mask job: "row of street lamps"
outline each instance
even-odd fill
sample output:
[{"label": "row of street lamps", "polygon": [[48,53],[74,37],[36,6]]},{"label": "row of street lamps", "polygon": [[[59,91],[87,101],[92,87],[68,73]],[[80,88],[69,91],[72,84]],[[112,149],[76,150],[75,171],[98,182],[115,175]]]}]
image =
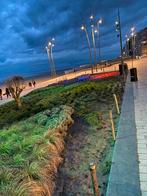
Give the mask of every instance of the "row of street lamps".
[{"label": "row of street lamps", "polygon": [[[92,15],[88,18],[90,19],[91,27],[92,42],[94,51],[94,63],[96,67],[96,71],[97,69],[97,57],[96,46],[95,37],[95,33],[98,33],[98,38],[99,42],[98,47],[99,45],[99,62],[101,59],[101,55],[100,40],[100,24],[102,24],[102,19],[100,19],[96,22],[96,26],[94,23],[94,16]],[[94,64],[92,62],[92,51],[90,41],[89,35],[87,29],[85,25],[82,25],[81,28],[81,30],[85,32],[86,37],[88,45],[89,51],[89,55],[90,65]],[[92,65],[92,74],[94,70],[93,71],[94,67]]]},{"label": "row of street lamps", "polygon": [[[137,55],[135,54],[136,48],[136,38],[135,27],[132,27],[130,33],[131,31],[130,36],[126,35],[127,40],[126,43],[126,44],[128,48],[127,49],[129,53],[129,55],[133,56],[132,57],[132,69],[133,67],[133,61],[134,55]],[[131,48],[128,47],[130,46],[128,46],[131,41]]]},{"label": "row of street lamps", "polygon": [[[98,42],[99,60],[100,63],[101,59],[101,49],[100,30],[100,26],[103,22],[101,18],[95,22],[94,21],[94,16],[92,15],[88,18],[90,19],[91,33],[91,39],[90,38],[86,25],[82,25],[81,28],[81,30],[85,32],[87,42],[89,51],[89,59],[92,70],[92,74],[94,71],[94,66],[96,69],[97,72],[97,49],[95,39],[95,33],[99,34],[98,35]],[[56,71],[55,64],[53,56],[53,47],[55,46],[54,43],[55,39],[53,37],[48,43],[46,47],[46,50],[47,52],[50,65],[51,72],[51,76],[54,77],[56,76]],[[118,15],[117,19],[115,23],[116,31],[118,31],[118,36],[120,40],[120,46],[121,58],[121,62],[123,74],[124,76],[125,72],[124,68],[123,51],[122,35],[121,28],[121,22],[119,10],[118,8]],[[132,27],[131,30],[132,51],[132,58],[134,53],[135,40],[135,36],[136,36],[134,27]],[[94,49],[94,64],[93,66],[92,53],[92,48]],[[127,43],[131,39],[127,36],[126,36],[127,40]],[[94,45],[91,48],[91,42],[89,41],[92,39],[92,45]]]},{"label": "row of street lamps", "polygon": [[56,77],[56,71],[54,59],[53,54],[53,47],[55,46],[54,43],[55,39],[53,37],[48,43],[46,47],[46,49],[49,61],[50,65],[51,75],[52,77]]}]

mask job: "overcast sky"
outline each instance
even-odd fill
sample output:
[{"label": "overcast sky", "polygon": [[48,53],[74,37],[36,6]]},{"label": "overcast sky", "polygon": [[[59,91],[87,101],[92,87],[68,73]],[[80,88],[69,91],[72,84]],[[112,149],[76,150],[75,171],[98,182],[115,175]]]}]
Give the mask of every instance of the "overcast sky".
[{"label": "overcast sky", "polygon": [[147,26],[147,0],[77,0],[0,0],[0,38],[1,42],[0,47],[0,76],[4,75],[8,76],[17,73],[27,74],[29,73],[34,74],[47,72],[49,70],[49,66],[45,47],[49,39],[53,37],[55,38],[54,56],[57,67],[62,68],[73,65],[88,63],[88,54],[86,38],[84,33],[80,31],[81,24],[85,24],[89,30],[89,34],[91,37],[89,17],[92,13],[96,20],[103,17],[103,23],[101,26],[101,42],[103,59],[109,58],[113,58],[119,55],[119,42],[115,31],[114,24],[117,17],[117,9],[119,6],[122,20],[123,37],[125,40],[125,34],[129,34],[130,28],[134,25],[137,31]]}]

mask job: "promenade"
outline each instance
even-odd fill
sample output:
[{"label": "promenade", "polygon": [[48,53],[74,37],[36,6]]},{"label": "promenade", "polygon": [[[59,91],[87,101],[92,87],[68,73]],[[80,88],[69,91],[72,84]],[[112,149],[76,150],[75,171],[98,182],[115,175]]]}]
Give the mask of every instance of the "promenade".
[{"label": "promenade", "polygon": [[[147,79],[146,81],[147,75],[147,57],[135,61],[133,66],[137,68],[138,74],[138,82],[130,82],[130,75],[128,75],[123,100],[122,108],[118,130],[113,156],[112,165],[110,173],[107,191],[107,196],[147,196]],[[130,69],[132,66],[131,61],[128,64]]]},{"label": "promenade", "polygon": [[[91,74],[91,69],[84,69],[86,70],[82,70],[71,73],[66,74],[59,76],[58,76],[55,78],[50,78],[50,75],[47,79],[47,75],[45,78],[39,78],[34,80],[38,83],[37,84],[35,88],[31,87],[28,86],[28,83],[32,81],[30,80],[24,82],[26,83],[24,83],[26,87],[22,93],[21,92],[21,97],[26,95],[34,90],[39,89],[45,87],[49,85],[56,84],[59,82],[61,82],[67,80],[71,80],[80,76],[87,74]],[[118,70],[118,65],[116,64],[113,65],[109,67],[106,67],[102,70],[100,69],[99,68],[97,72],[96,71],[95,69],[94,73],[99,73],[104,72],[114,71]],[[2,105],[8,102],[13,100],[12,98],[8,98],[7,100],[6,96],[3,96],[3,100],[0,100],[0,105]],[[1,86],[0,87],[3,91],[4,93],[5,89],[5,85]]]}]

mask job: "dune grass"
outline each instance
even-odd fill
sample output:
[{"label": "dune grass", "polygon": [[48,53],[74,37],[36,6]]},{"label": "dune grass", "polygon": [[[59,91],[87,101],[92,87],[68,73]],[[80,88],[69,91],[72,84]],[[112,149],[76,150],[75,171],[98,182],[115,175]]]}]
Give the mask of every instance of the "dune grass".
[{"label": "dune grass", "polygon": [[[0,169],[0,195],[35,195],[42,195],[40,194],[49,195],[53,194],[55,175],[59,166],[62,161],[61,155],[60,155],[64,148],[64,139],[67,133],[68,126],[73,123],[71,116],[74,108],[76,117],[82,118],[90,127],[101,128],[101,125],[97,123],[97,118],[102,105],[111,105],[113,98],[112,94],[115,93],[121,97],[121,91],[120,78],[116,77],[107,79],[99,81],[89,81],[80,83],[47,87],[34,91],[22,98],[23,108],[19,111],[14,101],[6,104],[0,107]],[[107,161],[104,169],[104,173],[108,172],[110,163]],[[95,107],[96,103],[98,103],[96,109]],[[91,138],[93,139],[94,134]]]},{"label": "dune grass", "polygon": [[[28,120],[21,121],[12,125],[7,129],[2,129],[0,132],[0,195],[28,195],[30,191],[33,195],[33,189],[39,189],[40,195],[43,191],[51,193],[53,186],[53,177],[57,171],[57,168],[63,159],[59,156],[64,147],[64,138],[66,135],[68,126],[73,122],[71,118],[71,114],[73,113],[73,109],[69,107],[65,106],[61,106],[51,110],[47,110],[27,119]],[[46,183],[48,188],[44,188],[45,184]]]}]

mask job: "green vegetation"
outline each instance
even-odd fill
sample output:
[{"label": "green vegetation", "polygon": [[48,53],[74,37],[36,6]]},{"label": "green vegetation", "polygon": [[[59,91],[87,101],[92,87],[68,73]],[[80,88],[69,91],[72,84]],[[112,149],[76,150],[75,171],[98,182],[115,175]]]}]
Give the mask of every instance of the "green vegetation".
[{"label": "green vegetation", "polygon": [[[77,99],[75,105],[76,113],[75,122],[72,128],[73,130],[69,137],[70,139],[68,143],[65,156],[65,160],[63,168],[63,173],[61,176],[61,182],[67,178],[67,182],[64,182],[64,194],[69,196],[76,195],[93,195],[93,192],[89,168],[89,164],[92,162],[96,163],[97,167],[97,174],[100,186],[101,195],[105,195],[107,185],[108,177],[110,169],[114,143],[112,136],[111,127],[109,116],[109,110],[114,104],[113,95],[112,97],[113,85],[110,91],[109,96],[107,96],[107,100],[102,99],[100,95],[95,92],[88,93],[81,96]],[[113,115],[115,121],[116,131],[119,117],[114,110]],[[118,94],[121,95],[121,92]],[[66,174],[64,177],[64,173]],[[60,184],[56,186],[60,186]]]},{"label": "green vegetation", "polygon": [[[110,97],[112,97],[112,92],[114,91],[117,95],[120,91],[120,84],[119,80],[121,80],[117,77],[112,79],[111,78],[96,82],[97,81],[90,81],[86,82],[67,85],[63,85],[47,87],[32,92],[26,96],[22,98],[22,109],[18,110],[16,103],[13,101],[4,105],[3,104],[0,108],[0,128],[1,128],[17,121],[24,119],[44,110],[53,108],[54,107],[62,105],[76,106],[77,104],[77,109],[80,109],[78,108],[77,97],[78,99],[82,96],[89,93],[92,93],[97,95],[97,100],[102,99],[102,101],[106,101]],[[83,108],[80,108],[81,112],[82,112]],[[88,103],[88,99],[87,97],[87,101]],[[85,106],[80,106],[83,107]]]},{"label": "green vegetation", "polygon": [[[72,193],[72,185],[75,192],[79,191],[80,194],[91,194],[91,187],[88,167],[90,162],[95,162],[98,166],[98,176],[100,176],[101,184],[106,183],[108,175],[110,169],[113,146],[112,137],[108,117],[108,111],[114,103],[113,97],[112,93],[116,93],[119,98],[119,105],[121,102],[122,91],[120,78],[116,77],[97,81],[91,81],[66,85],[52,86],[33,91],[25,97],[21,98],[22,103],[22,107],[19,111],[15,102],[13,101],[0,107],[0,169],[0,195],[34,195],[34,191],[36,195],[48,195],[53,192],[55,177],[58,168],[62,161],[61,154],[64,148],[64,140],[67,133],[68,126],[73,123],[71,116],[74,108],[75,129],[73,136],[69,137],[68,139],[70,147],[73,146],[73,150],[69,147],[69,156],[73,158],[65,159],[65,167],[67,171],[66,175],[69,175],[68,183],[70,185],[70,190]],[[103,113],[103,119],[99,118]],[[119,121],[117,115],[115,121]],[[65,153],[65,158],[68,157]],[[80,185],[80,188],[75,186]],[[80,127],[78,123],[80,120]]]},{"label": "green vegetation", "polygon": [[[73,112],[72,108],[65,106],[61,106],[51,110],[47,110],[27,119],[28,120],[21,121],[12,125],[7,129],[2,129],[0,133],[0,195],[23,195],[21,192],[28,194],[27,187],[30,186],[29,191],[33,192],[34,182],[37,189],[38,186],[41,194],[43,188],[44,187],[38,184],[44,182],[42,181],[46,181],[45,177],[47,174],[51,177],[55,173],[58,166],[62,159],[60,157],[60,153],[63,149],[64,144],[63,139],[66,135],[67,127],[73,122],[70,116]],[[48,187],[52,186],[52,182],[48,182]],[[48,190],[44,190],[47,192],[52,190]],[[19,191],[20,192],[16,194],[16,191]],[[43,169],[48,166],[49,168]],[[51,165],[53,161],[54,165]],[[46,166],[47,160],[48,162]],[[20,190],[19,188],[21,184]]]}]

